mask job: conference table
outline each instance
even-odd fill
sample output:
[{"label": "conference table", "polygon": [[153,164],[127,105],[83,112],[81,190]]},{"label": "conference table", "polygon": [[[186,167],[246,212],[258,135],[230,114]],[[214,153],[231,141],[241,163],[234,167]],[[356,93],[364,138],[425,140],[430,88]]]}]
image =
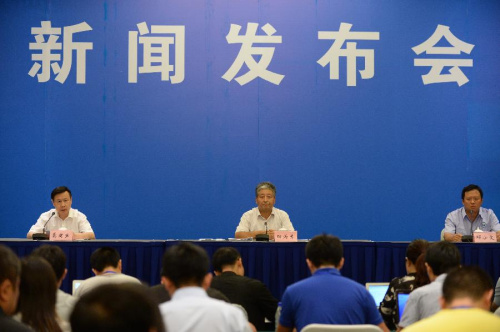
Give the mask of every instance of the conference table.
[{"label": "conference table", "polygon": [[[92,276],[90,264],[90,254],[99,247],[108,246],[116,248],[122,257],[123,273],[134,276],[149,285],[159,284],[163,253],[168,248],[181,240],[91,240],[67,242],[39,241],[24,239],[0,239],[0,243],[9,247],[21,257],[28,255],[37,247],[43,244],[52,244],[60,246],[66,254],[68,274],[62,285],[64,291],[71,293],[73,280],[85,279]],[[212,240],[183,240],[192,242],[204,248],[210,257],[218,248],[227,246],[236,248],[241,254],[245,270],[245,275],[260,280],[266,284],[276,298],[280,299],[287,286],[310,275],[305,260],[305,247],[308,240],[300,240],[296,242],[271,242]],[[380,242],[351,240],[343,241],[345,264],[341,271],[343,275],[362,284],[369,282],[387,282],[397,276],[405,276],[405,252],[409,242]],[[500,276],[500,243],[458,243],[457,246],[461,254],[463,265],[477,265],[486,270],[495,282]]]}]

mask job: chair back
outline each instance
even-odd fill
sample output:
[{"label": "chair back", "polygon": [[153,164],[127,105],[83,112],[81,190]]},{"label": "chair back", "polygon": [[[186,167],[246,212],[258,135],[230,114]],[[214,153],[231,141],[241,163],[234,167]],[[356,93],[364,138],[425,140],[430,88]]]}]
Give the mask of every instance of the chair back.
[{"label": "chair back", "polygon": [[343,325],[321,324],[310,324],[306,326],[300,331],[305,332],[382,332],[382,329],[375,325],[364,324],[360,325]]}]

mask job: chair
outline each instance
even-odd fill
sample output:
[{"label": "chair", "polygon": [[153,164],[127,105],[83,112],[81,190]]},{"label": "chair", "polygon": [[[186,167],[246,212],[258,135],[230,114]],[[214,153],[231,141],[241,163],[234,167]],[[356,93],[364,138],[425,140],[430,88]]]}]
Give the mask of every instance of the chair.
[{"label": "chair", "polygon": [[341,325],[319,324],[310,324],[306,326],[300,331],[305,332],[331,332],[329,331],[336,332],[383,332],[378,326],[366,324],[360,325]]},{"label": "chair", "polygon": [[445,230],[444,228],[441,232],[440,240],[443,241],[444,239],[444,234]]}]

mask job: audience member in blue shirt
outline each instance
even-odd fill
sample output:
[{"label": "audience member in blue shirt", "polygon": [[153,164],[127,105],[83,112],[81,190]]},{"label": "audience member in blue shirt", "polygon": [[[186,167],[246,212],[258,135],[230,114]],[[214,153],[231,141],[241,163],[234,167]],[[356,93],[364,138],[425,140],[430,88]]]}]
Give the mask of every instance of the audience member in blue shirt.
[{"label": "audience member in blue shirt", "polygon": [[277,332],[285,332],[292,331],[294,327],[300,332],[306,325],[315,323],[322,324],[370,324],[379,326],[383,331],[389,331],[381,318],[374,300],[365,287],[345,277],[341,276],[340,271],[344,263],[342,242],[336,237],[324,234],[315,237],[306,245],[306,261],[312,276],[287,287],[282,299],[282,309]]}]

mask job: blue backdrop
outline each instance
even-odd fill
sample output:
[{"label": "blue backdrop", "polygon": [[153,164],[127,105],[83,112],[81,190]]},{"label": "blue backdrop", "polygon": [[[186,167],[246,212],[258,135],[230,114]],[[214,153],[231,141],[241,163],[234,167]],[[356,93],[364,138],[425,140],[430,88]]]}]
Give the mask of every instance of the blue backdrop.
[{"label": "blue backdrop", "polygon": [[[301,238],[309,238],[320,232],[334,233],[344,239],[409,240],[416,238],[437,239],[447,213],[461,205],[460,191],[466,184],[477,183],[484,188],[484,206],[500,211],[500,61],[500,1],[413,1],[379,0],[367,1],[205,0],[80,1],[56,0],[34,1],[9,0],[0,4],[0,25],[2,33],[0,105],[0,206],[1,222],[0,237],[23,237],[41,213],[51,208],[50,190],[64,184],[73,190],[73,206],[86,214],[99,238],[148,239],[232,237],[241,214],[255,205],[253,189],[259,181],[270,180],[278,187],[276,206],[287,211]],[[258,23],[257,40],[245,46],[256,51],[252,58],[259,68],[258,76],[242,86],[235,79],[254,69],[249,57],[230,81],[221,78],[241,54],[241,43],[228,41],[232,24],[241,26],[241,41],[247,33],[248,23]],[[329,78],[334,61],[324,67],[317,62],[326,54],[335,40],[318,38],[318,31],[339,31],[342,23],[352,24],[353,35],[340,45],[339,78]],[[163,80],[159,72],[149,73],[138,70],[147,61],[140,38],[160,37],[167,47],[151,55],[169,58],[170,80]],[[451,54],[417,54],[412,48],[429,40],[442,24],[456,39],[442,38],[431,46],[462,51]],[[415,59],[442,59],[446,63],[437,76],[453,82],[425,84],[422,78],[432,67],[415,65]],[[56,40],[35,33],[45,20],[61,30]],[[373,75],[360,76],[365,64],[364,50],[373,50]],[[153,26],[182,27],[186,36],[154,32]],[[91,29],[73,33],[72,41],[80,51],[71,51],[69,27],[85,22]],[[57,81],[58,68],[69,64],[73,60],[64,83]],[[348,66],[356,66],[356,85],[347,86]],[[36,59],[44,46],[61,59]],[[137,56],[137,83],[129,83],[133,56]],[[265,70],[284,76],[278,85],[266,79]],[[262,50],[275,50],[267,67]],[[131,32],[138,32],[137,52],[133,52]],[[471,61],[473,66],[456,66],[450,60]],[[84,74],[84,82],[77,83],[77,71]],[[45,82],[38,75],[43,71],[50,76]],[[463,45],[474,45],[469,53],[463,51]],[[149,31],[140,30],[137,25],[144,22]],[[457,69],[469,82],[457,79]],[[262,30],[267,23],[275,29]]]}]

